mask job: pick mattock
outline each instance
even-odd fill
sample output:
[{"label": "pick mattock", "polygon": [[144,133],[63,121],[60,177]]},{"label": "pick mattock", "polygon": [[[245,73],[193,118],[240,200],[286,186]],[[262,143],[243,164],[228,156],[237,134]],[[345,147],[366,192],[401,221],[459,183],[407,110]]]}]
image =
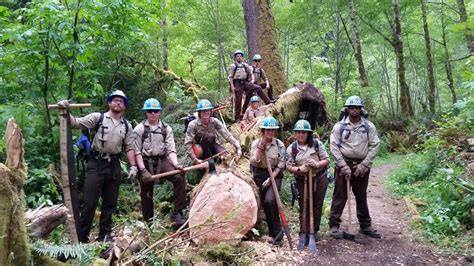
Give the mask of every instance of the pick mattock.
[{"label": "pick mattock", "polygon": [[314,190],[313,185],[313,172],[311,167],[309,167],[308,186],[309,198],[309,204],[310,226],[309,231],[310,229],[309,240],[309,248],[312,253],[316,253],[317,249],[316,242],[314,234],[314,218],[313,211],[314,213],[313,206],[313,194]]},{"label": "pick mattock", "polygon": [[268,158],[266,153],[265,152],[265,157],[270,180],[274,194],[276,201],[280,218],[283,230],[288,239],[289,245],[291,250],[293,249],[291,236],[290,233],[288,225],[288,221],[284,212],[283,206],[280,198],[278,188],[274,177],[269,158]]},{"label": "pick mattock", "polygon": [[301,251],[305,249],[304,248],[306,244],[306,239],[308,232],[307,212],[308,190],[308,183],[306,178],[305,178],[304,182],[304,186],[303,205],[303,210],[302,217],[303,229],[300,235],[299,241],[298,243],[297,250]]},{"label": "pick mattock", "polygon": [[350,189],[351,191],[350,178],[347,178],[346,184],[347,190],[347,196],[348,216],[348,232],[343,231],[343,238],[349,240],[354,241],[355,239],[355,235],[351,233],[353,232],[352,227],[352,211],[351,196]]},{"label": "pick mattock", "polygon": [[69,112],[69,108],[76,108],[91,107],[91,103],[86,103],[84,104],[70,104],[68,108],[63,108],[56,104],[48,105],[48,109],[54,109],[59,108],[60,126],[60,155],[62,190],[64,203],[68,210],[68,213],[66,221],[70,237],[73,244],[78,244],[78,237],[77,228],[80,226],[79,221],[79,209],[76,176],[74,164],[74,159],[72,143],[72,135],[70,125]]}]

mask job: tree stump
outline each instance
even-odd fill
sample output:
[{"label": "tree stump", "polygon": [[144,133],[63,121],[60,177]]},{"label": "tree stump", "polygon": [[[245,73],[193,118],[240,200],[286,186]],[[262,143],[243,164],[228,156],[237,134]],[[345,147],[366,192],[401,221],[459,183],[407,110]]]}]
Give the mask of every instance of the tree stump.
[{"label": "tree stump", "polygon": [[30,248],[27,241],[27,235],[24,223],[25,201],[25,197],[23,189],[26,179],[26,168],[23,156],[23,141],[22,130],[18,127],[13,119],[9,119],[7,126],[5,135],[6,143],[6,154],[7,156],[5,165],[0,163],[0,265],[6,265],[7,263],[11,265],[28,265],[30,262]]}]

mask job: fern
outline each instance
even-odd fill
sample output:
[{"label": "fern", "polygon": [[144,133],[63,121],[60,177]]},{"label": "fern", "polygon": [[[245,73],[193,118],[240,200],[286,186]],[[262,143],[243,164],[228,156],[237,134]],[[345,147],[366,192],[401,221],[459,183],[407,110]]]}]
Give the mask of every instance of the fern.
[{"label": "fern", "polygon": [[40,240],[33,243],[31,247],[33,252],[37,253],[39,255],[45,255],[54,258],[63,257],[66,259],[77,259],[80,264],[85,264],[90,262],[95,258],[89,253],[94,250],[94,246],[89,244],[84,244],[80,243],[76,245],[71,245],[67,244],[61,245],[49,244],[42,240]]}]

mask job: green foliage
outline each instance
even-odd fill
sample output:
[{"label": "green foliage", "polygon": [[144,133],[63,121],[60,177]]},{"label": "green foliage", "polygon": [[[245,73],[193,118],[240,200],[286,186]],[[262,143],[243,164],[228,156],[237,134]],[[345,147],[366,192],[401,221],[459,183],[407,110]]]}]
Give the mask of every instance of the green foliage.
[{"label": "green foliage", "polygon": [[77,261],[81,265],[91,263],[94,259],[94,254],[95,246],[88,244],[83,244],[71,245],[67,244],[59,245],[49,244],[42,240],[38,240],[40,241],[33,242],[31,246],[34,253],[42,255],[46,255],[50,257],[55,258],[73,259]]}]

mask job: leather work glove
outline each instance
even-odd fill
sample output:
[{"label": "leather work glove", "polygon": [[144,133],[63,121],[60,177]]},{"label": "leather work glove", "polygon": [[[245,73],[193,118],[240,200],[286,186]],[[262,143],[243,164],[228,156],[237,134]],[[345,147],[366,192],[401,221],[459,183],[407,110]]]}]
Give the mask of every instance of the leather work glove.
[{"label": "leather work glove", "polygon": [[318,169],[319,165],[317,161],[313,159],[309,159],[307,162],[308,165],[315,169]]},{"label": "leather work glove", "polygon": [[150,172],[145,168],[141,170],[141,180],[143,183],[147,183],[151,181],[152,180],[152,176]]},{"label": "leather work glove", "polygon": [[345,165],[347,166],[345,166],[340,169],[341,173],[342,176],[346,179],[350,179],[352,172],[349,166]]},{"label": "leather work glove", "polygon": [[368,167],[367,167],[361,163],[360,162],[357,166],[356,170],[354,171],[354,175],[357,177],[363,177],[367,172],[369,170]]},{"label": "leather work glove", "polygon": [[131,166],[129,170],[129,172],[128,179],[132,181],[133,182],[137,181],[136,180],[137,175],[138,171],[138,170],[137,166]]},{"label": "leather work glove", "polygon": [[262,183],[262,187],[266,187],[270,185],[271,183],[271,182],[270,178],[268,178]]},{"label": "leather work glove", "polygon": [[64,108],[65,109],[69,108],[70,104],[69,100],[62,100],[57,103],[57,104],[60,108]]}]

